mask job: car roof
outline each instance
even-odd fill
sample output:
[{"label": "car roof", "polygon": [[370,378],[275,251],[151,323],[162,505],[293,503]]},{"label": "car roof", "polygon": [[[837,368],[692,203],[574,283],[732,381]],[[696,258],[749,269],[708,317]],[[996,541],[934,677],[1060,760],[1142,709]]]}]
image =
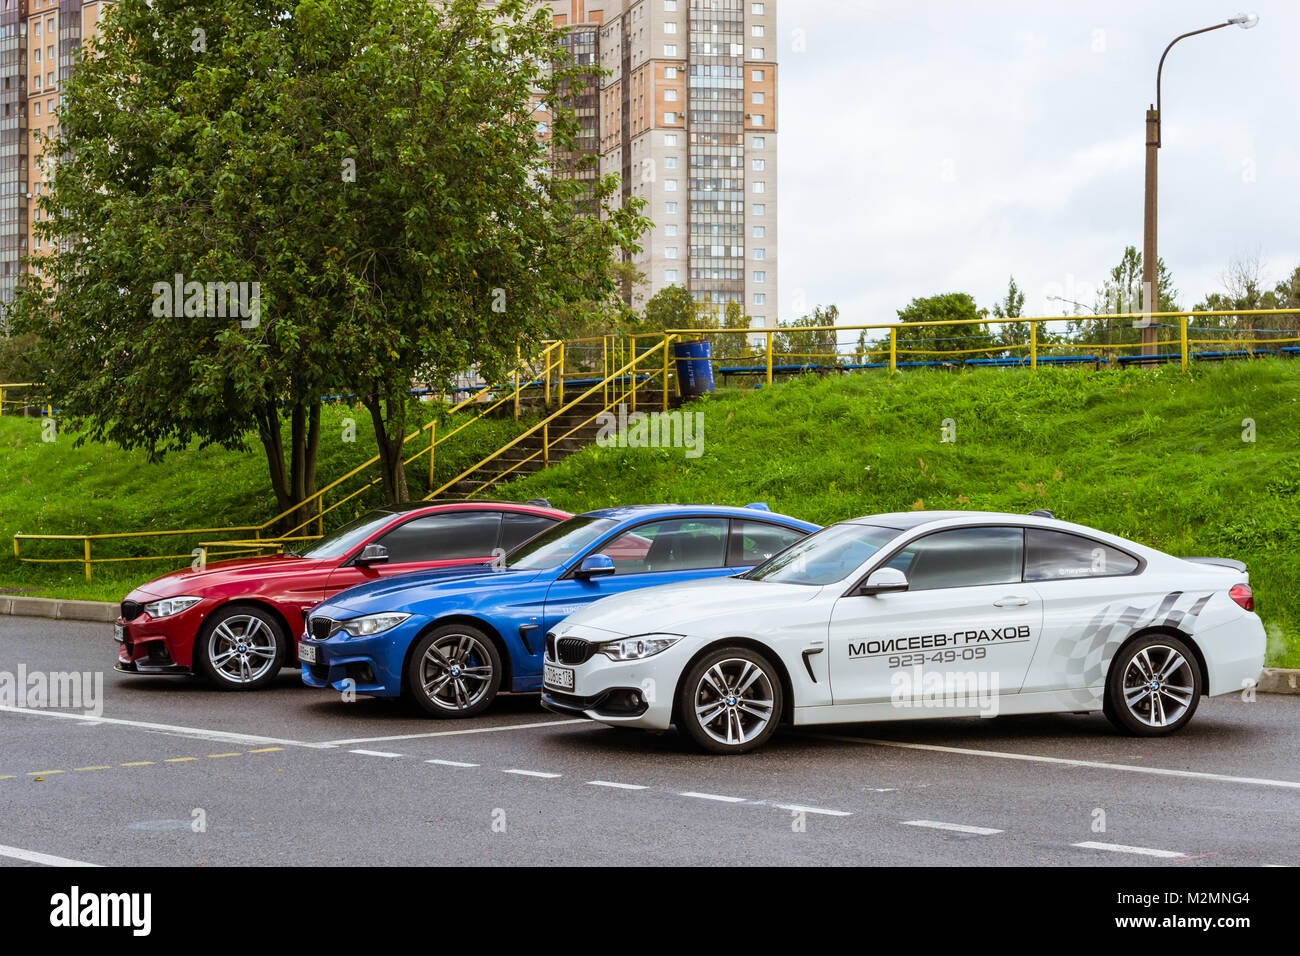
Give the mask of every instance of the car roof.
[{"label": "car roof", "polygon": [[375,512],[391,514],[403,514],[418,510],[452,506],[458,508],[520,511],[524,512],[557,515],[568,515],[568,512],[546,505],[517,502],[493,500],[433,499],[382,505],[374,509]]},{"label": "car roof", "polygon": [[667,517],[693,515],[722,516],[763,520],[815,530],[819,525],[760,508],[711,505],[654,504],[621,506],[585,512],[582,516],[613,519],[620,522],[659,516]]},{"label": "car roof", "polygon": [[1031,519],[1031,523],[1036,523],[1030,515],[998,512],[976,511],[930,511],[921,510],[915,511],[875,514],[847,520],[845,523],[878,525],[903,530],[907,530],[931,523],[956,519],[963,519],[980,521],[993,520],[1013,520],[1019,522],[1026,519]]}]

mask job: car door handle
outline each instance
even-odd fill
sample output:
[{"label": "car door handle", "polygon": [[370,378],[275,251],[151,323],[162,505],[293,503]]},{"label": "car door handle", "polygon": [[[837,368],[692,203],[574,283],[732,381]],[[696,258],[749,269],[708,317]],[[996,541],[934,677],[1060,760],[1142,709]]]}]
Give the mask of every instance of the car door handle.
[{"label": "car door handle", "polygon": [[994,602],[994,607],[1020,607],[1027,606],[1030,602],[1028,598],[1017,596],[1007,596]]}]

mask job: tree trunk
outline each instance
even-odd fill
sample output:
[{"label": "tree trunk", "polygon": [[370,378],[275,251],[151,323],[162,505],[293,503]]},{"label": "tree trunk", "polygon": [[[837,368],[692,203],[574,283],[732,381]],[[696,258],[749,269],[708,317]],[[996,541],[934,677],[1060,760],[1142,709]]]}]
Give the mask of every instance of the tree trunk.
[{"label": "tree trunk", "polygon": [[[386,503],[393,504],[408,501],[408,492],[402,456],[406,424],[406,397],[405,390],[391,390],[384,400],[376,393],[365,396],[362,401],[371,414],[380,460],[383,493]],[[387,418],[384,413],[386,405]]]},{"label": "tree trunk", "polygon": [[[257,427],[259,438],[264,448],[271,485],[277,504],[277,513],[285,512],[295,503],[288,474],[286,470],[284,451],[280,427],[279,413],[275,401],[267,400],[257,414]],[[280,528],[292,527],[281,520]]]}]

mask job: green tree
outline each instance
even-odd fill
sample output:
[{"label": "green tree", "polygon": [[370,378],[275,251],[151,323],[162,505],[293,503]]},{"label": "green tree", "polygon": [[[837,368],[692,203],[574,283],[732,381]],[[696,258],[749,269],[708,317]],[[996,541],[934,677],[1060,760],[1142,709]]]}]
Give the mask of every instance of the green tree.
[{"label": "green tree", "polygon": [[814,330],[819,326],[837,326],[839,317],[838,305],[832,304],[828,306],[816,306],[813,312],[780,325],[780,330],[774,336],[774,361],[778,364],[797,364],[839,365],[843,360],[838,347],[838,332],[834,329]]},{"label": "green tree", "polygon": [[699,305],[689,291],[683,286],[675,284],[661,289],[646,302],[643,312],[645,316],[641,327],[646,331],[663,331],[671,329],[695,328]]},{"label": "green tree", "polygon": [[[934,361],[944,359],[944,354],[991,347],[987,326],[980,324],[955,324],[959,322],[972,322],[984,318],[971,295],[964,293],[949,293],[924,298],[914,298],[908,306],[897,313],[902,324],[897,332],[899,353],[911,353],[904,358],[900,355],[899,361]],[[968,352],[954,357],[960,359],[979,355]],[[941,324],[924,326],[914,326],[920,322],[936,322]]]},{"label": "green tree", "polygon": [[[1070,341],[1081,344],[1132,345],[1142,342],[1142,329],[1133,327],[1133,319],[1106,318],[1109,316],[1140,313],[1144,307],[1142,254],[1135,246],[1127,246],[1120,261],[1112,270],[1097,297],[1095,313],[1100,319],[1081,317],[1071,319],[1067,327],[1067,336]],[[1157,259],[1157,311],[1170,312],[1179,310],[1178,293],[1163,259]]]},{"label": "green tree", "polygon": [[[104,16],[102,36],[72,74],[61,109],[61,135],[47,153],[60,156],[38,233],[58,246],[40,260],[43,280],[27,282],[15,303],[16,324],[40,335],[40,364],[55,401],[90,437],[161,454],[194,440],[237,447],[253,427],[265,448],[274,492],[285,507],[313,491],[321,394],[339,390],[356,393],[375,423],[386,499],[401,500],[408,494],[401,461],[408,388],[415,379],[437,384],[474,365],[490,378],[512,365],[518,345],[535,348],[557,308],[615,294],[610,253],[634,246],[644,224],[636,201],[599,218],[577,214],[581,202],[605,202],[617,187],[611,176],[584,183],[551,167],[532,112],[536,98],[553,105],[574,71],[555,60],[560,35],[529,0],[503,0],[490,9],[473,0],[429,4],[420,0],[121,0]],[[159,309],[156,291],[180,273],[188,282],[260,282],[260,315],[242,323],[191,300]],[[572,145],[577,123],[562,106],[552,105],[551,142]],[[287,418],[291,445],[286,454],[279,436]]]},{"label": "green tree", "polygon": [[[991,332],[995,340],[1008,347],[1008,351],[1004,355],[1008,357],[1018,357],[1023,354],[1028,354],[1022,349],[1015,349],[1014,346],[1025,346],[1030,340],[1030,323],[1020,322],[1009,322],[990,326]],[[1010,276],[1006,296],[994,304],[991,310],[992,317],[1002,319],[1021,318],[1026,297],[1019,288],[1013,276]]]}]

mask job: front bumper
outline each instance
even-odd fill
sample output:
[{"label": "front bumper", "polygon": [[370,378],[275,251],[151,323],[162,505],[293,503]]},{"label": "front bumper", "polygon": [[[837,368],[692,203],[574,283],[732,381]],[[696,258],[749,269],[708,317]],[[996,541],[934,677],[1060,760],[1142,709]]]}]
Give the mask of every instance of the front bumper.
[{"label": "front bumper", "polygon": [[[658,655],[636,661],[614,661],[598,653],[581,664],[571,665],[547,658],[546,663],[574,671],[573,688],[563,688],[542,683],[542,706],[550,711],[570,716],[581,716],[611,725],[664,731],[671,726],[674,701],[678,682],[684,667],[691,657],[693,643],[684,638]],[[597,644],[620,636],[593,629],[569,628],[562,636],[583,638]]]},{"label": "front bumper", "polygon": [[367,638],[354,638],[341,633],[320,641],[305,633],[299,636],[298,643],[316,648],[315,663],[302,662],[299,658],[303,682],[310,687],[326,688],[378,697],[396,697],[401,695],[406,652],[427,621],[412,617],[389,631]]},{"label": "front bumper", "polygon": [[[120,672],[147,675],[171,674],[179,675],[192,673],[195,641],[203,622],[218,602],[214,599],[204,599],[192,607],[175,615],[156,619],[143,612],[128,622],[119,616],[115,623],[123,629],[123,640],[117,646],[118,651],[115,669]],[[155,600],[146,596],[145,600]]]}]

